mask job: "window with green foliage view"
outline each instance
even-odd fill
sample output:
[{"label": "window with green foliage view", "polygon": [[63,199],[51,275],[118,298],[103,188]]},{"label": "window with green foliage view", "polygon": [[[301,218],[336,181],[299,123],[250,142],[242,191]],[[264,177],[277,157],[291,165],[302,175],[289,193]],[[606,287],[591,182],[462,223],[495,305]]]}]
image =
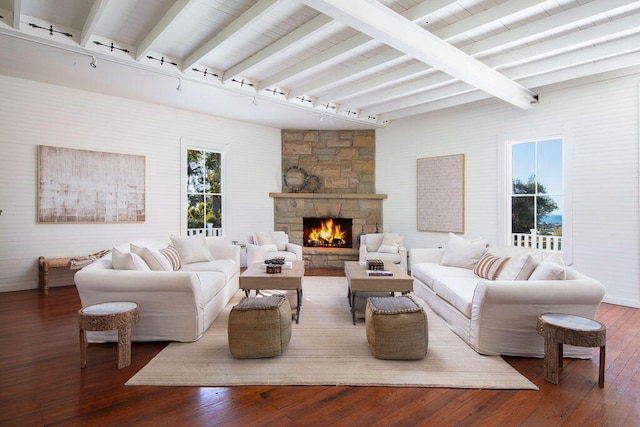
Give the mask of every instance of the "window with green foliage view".
[{"label": "window with green foliage view", "polygon": [[535,247],[548,250],[561,250],[563,223],[563,180],[562,139],[537,140],[511,144],[511,232],[515,244]]},{"label": "window with green foliage view", "polygon": [[204,233],[208,236],[222,236],[222,153],[203,150],[187,149],[187,224],[188,234]]}]

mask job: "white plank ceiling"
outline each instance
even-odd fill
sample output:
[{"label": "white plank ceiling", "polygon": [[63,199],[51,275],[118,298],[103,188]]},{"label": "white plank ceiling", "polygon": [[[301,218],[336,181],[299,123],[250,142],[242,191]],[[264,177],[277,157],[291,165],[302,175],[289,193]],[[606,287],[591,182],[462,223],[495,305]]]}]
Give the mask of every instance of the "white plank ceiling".
[{"label": "white plank ceiling", "polygon": [[637,72],[640,64],[640,0],[177,0],[0,0],[0,74],[141,100],[282,128],[371,128],[387,126],[397,119],[490,99],[525,110],[545,101],[538,93],[545,88],[606,78],[614,74]]}]

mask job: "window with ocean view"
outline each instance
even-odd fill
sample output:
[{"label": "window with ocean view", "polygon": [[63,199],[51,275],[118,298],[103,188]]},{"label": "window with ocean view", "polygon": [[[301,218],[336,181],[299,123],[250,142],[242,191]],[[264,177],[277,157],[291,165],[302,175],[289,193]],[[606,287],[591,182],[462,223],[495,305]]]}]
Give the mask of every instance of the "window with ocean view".
[{"label": "window with ocean view", "polygon": [[512,245],[534,247],[539,249],[561,251],[562,247],[563,217],[563,179],[562,138],[549,139],[510,143],[511,161],[511,189],[510,204]]}]

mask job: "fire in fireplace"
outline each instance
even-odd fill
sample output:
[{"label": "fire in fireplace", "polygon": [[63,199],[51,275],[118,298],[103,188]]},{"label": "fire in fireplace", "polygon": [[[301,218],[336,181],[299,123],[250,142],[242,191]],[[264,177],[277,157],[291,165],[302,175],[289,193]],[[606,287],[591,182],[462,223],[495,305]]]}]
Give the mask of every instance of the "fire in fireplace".
[{"label": "fire in fireplace", "polygon": [[352,248],[352,219],[338,218],[303,218],[303,242],[305,247]]}]

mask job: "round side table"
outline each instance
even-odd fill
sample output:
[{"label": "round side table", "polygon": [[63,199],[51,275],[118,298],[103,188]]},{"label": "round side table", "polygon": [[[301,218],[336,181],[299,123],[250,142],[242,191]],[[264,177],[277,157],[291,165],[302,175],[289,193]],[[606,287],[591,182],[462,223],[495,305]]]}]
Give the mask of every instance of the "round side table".
[{"label": "round side table", "polygon": [[558,370],[563,366],[563,344],[585,347],[600,347],[599,370],[599,388],[604,387],[605,352],[606,342],[606,327],[597,321],[573,315],[554,313],[546,313],[538,316],[537,325],[537,332],[545,338],[544,351],[544,371],[545,379],[554,384],[559,384]]},{"label": "round side table", "polygon": [[139,317],[140,309],[137,303],[131,302],[109,302],[88,306],[78,311],[78,319],[81,355],[81,368],[85,368],[86,364],[86,354],[87,346],[86,331],[105,331],[118,329],[118,368],[120,369],[130,365],[131,361],[131,326],[139,321]]}]

